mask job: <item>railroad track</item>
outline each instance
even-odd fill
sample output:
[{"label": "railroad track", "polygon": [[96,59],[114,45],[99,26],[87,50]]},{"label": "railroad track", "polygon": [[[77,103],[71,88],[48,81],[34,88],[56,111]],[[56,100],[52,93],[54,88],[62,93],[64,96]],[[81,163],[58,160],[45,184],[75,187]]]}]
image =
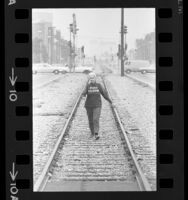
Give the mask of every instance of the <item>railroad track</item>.
[{"label": "railroad track", "polygon": [[[117,111],[115,107],[111,107],[109,103],[103,100],[103,104],[100,122],[100,139],[96,140],[90,137],[90,132],[88,127],[88,123],[84,106],[84,100],[80,94],[67,121],[61,134],[54,148],[52,153],[41,174],[34,186],[34,191],[151,191],[151,188],[138,163],[136,159],[129,141]],[[110,96],[110,94],[103,78],[102,79],[104,84]]]}]

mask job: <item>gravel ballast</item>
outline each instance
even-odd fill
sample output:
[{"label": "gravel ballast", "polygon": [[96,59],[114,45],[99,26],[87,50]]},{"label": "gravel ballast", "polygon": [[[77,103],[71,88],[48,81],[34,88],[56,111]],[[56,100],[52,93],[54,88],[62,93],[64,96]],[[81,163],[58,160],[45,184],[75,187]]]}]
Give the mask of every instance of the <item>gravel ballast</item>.
[{"label": "gravel ballast", "polygon": [[[48,159],[59,136],[70,113],[78,95],[79,95],[87,80],[87,76],[83,74],[66,74],[50,83],[39,89],[34,89],[33,92],[33,164],[34,182],[36,181]],[[34,79],[38,81],[33,83],[35,86],[40,83],[40,79]],[[48,79],[43,81],[45,83],[50,77],[46,76]]]}]

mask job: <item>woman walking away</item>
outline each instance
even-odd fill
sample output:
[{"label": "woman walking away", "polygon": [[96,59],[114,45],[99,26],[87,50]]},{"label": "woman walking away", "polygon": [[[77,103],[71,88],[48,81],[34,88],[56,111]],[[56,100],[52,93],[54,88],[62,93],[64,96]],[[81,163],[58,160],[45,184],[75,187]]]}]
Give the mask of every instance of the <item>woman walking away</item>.
[{"label": "woman walking away", "polygon": [[101,84],[96,82],[96,74],[92,72],[89,75],[89,80],[83,93],[83,96],[86,96],[87,94],[87,98],[85,102],[85,106],[87,113],[89,124],[89,125],[91,132],[91,136],[95,136],[95,139],[98,140],[99,138],[99,121],[101,110],[102,103],[101,100],[101,95],[108,101],[112,104],[112,102],[108,95],[107,91],[105,90]]}]

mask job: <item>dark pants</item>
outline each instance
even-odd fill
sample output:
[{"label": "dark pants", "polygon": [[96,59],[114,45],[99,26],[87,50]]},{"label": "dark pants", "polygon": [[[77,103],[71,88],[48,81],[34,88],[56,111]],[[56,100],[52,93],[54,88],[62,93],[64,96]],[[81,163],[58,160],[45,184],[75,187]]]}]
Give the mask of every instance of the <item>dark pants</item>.
[{"label": "dark pants", "polygon": [[86,108],[89,122],[89,126],[92,134],[95,134],[99,132],[99,120],[101,111],[101,107],[92,108],[88,108],[88,107]]}]

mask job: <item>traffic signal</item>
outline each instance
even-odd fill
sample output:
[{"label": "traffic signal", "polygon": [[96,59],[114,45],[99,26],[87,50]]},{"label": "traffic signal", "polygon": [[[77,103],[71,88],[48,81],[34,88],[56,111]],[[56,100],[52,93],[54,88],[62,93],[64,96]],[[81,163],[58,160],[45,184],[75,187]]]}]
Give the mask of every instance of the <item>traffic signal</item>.
[{"label": "traffic signal", "polygon": [[125,53],[124,57],[124,61],[127,61],[128,59],[128,57]]},{"label": "traffic signal", "polygon": [[121,45],[119,43],[118,47],[118,51],[117,55],[120,60],[121,56]]},{"label": "traffic signal", "polygon": [[125,49],[126,51],[128,46],[126,42],[125,44]]},{"label": "traffic signal", "polygon": [[73,24],[68,25],[70,26],[70,31],[73,32]]},{"label": "traffic signal", "polygon": [[127,26],[124,26],[124,33],[127,33]]}]

